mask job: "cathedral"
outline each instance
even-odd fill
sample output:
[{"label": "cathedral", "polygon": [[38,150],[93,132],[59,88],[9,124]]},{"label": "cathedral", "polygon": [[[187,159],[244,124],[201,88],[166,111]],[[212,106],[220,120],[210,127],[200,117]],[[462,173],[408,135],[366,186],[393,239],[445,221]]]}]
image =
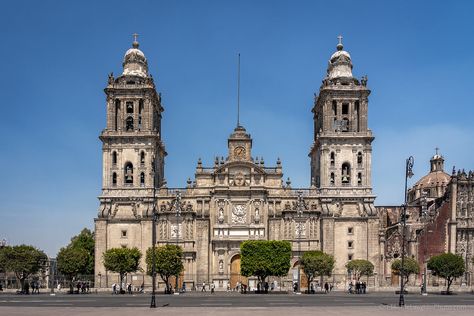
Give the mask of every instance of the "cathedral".
[{"label": "cathedral", "polygon": [[[102,143],[103,174],[98,215],[95,220],[96,256],[95,266],[96,282],[105,288],[118,281],[117,275],[105,270],[101,257],[107,249],[119,247],[136,247],[142,252],[141,269],[146,270],[144,253],[152,246],[153,209],[157,212],[156,229],[158,246],[170,243],[180,245],[184,252],[184,271],[179,278],[179,287],[195,288],[204,283],[213,283],[217,289],[235,288],[240,282],[255,288],[257,280],[240,276],[240,243],[246,240],[290,240],[293,253],[289,276],[273,280],[281,288],[290,288],[298,274],[298,258],[307,250],[321,250],[334,256],[336,264],[333,274],[328,280],[337,288],[345,288],[351,278],[345,266],[348,261],[355,259],[367,259],[375,266],[374,275],[368,279],[369,286],[380,287],[392,282],[388,261],[393,259],[398,237],[397,223],[399,207],[375,207],[371,179],[372,142],[374,137],[368,125],[369,91],[367,77],[355,78],[352,73],[353,63],[350,55],[344,48],[340,37],[336,50],[329,59],[327,72],[312,106],[314,124],[313,141],[309,150],[311,171],[308,188],[293,189],[290,181],[284,181],[282,163],[278,159],[273,166],[252,155],[253,139],[247,130],[239,124],[230,132],[225,158],[216,158],[212,166],[204,166],[201,160],[197,161],[194,180],[189,179],[184,188],[168,188],[165,178],[165,159],[167,155],[161,128],[163,108],[161,97],[149,72],[147,60],[135,37],[130,49],[125,53],[122,74],[116,78],[110,73],[106,89],[106,126],[99,137]],[[138,271],[127,276],[127,281],[135,286],[151,287],[151,278]],[[431,204],[446,192],[451,176],[442,175],[443,182],[430,192]],[[413,213],[421,209],[426,197],[420,202],[421,192],[415,188],[410,193]],[[303,277],[300,281],[303,289],[309,286]],[[473,214],[472,198],[470,204],[468,214]],[[414,246],[411,250],[414,254],[418,248]]]}]

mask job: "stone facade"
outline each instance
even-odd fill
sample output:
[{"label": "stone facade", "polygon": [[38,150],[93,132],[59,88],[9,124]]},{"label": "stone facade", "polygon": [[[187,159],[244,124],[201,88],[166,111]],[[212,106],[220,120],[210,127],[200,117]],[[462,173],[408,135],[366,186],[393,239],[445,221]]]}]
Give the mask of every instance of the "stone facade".
[{"label": "stone facade", "polygon": [[[351,280],[344,265],[351,259],[367,259],[375,265],[375,274],[369,281],[369,287],[384,284],[391,275],[389,264],[400,252],[400,235],[398,229],[399,207],[375,207],[371,178],[372,133],[368,126],[368,97],[367,76],[357,80],[352,74],[352,59],[340,43],[329,61],[328,70],[313,104],[314,140],[309,153],[311,167],[310,188],[292,188],[290,180],[284,181],[282,164],[279,158],[273,166],[252,155],[253,140],[245,128],[238,124],[228,138],[226,157],[216,157],[213,166],[204,166],[198,159],[194,180],[189,179],[184,188],[168,188],[164,175],[164,163],[166,152],[161,133],[162,106],[161,97],[148,70],[147,60],[135,39],[132,48],[126,52],[123,63],[123,73],[116,78],[111,73],[105,90],[107,114],[106,127],[100,135],[103,153],[103,184],[98,215],[95,221],[96,251],[96,283],[106,287],[117,281],[117,276],[105,270],[101,258],[106,249],[118,247],[137,247],[144,254],[152,244],[152,217],[154,206],[157,211],[157,246],[175,242],[184,249],[184,272],[179,279],[179,285],[190,288],[213,281],[217,289],[233,288],[240,282],[255,286],[254,280],[240,276],[240,243],[246,240],[289,240],[293,250],[292,268],[287,277],[278,279],[279,286],[288,284],[290,288],[297,274],[298,257],[306,250],[321,250],[335,256],[336,266],[330,281],[337,287],[344,288]],[[462,217],[467,212],[472,215],[472,196],[461,176],[458,185],[449,186],[461,197],[453,203],[460,211],[450,218],[448,250],[472,254],[471,244],[472,232],[464,234],[464,226],[473,224]],[[411,220],[419,226],[411,232],[409,252],[415,254],[419,243],[418,235],[424,224],[414,215]],[[135,286],[151,286],[151,278],[138,271],[127,280]],[[437,185],[430,203],[436,200],[448,185],[444,182]],[[419,202],[424,182],[409,194]],[[413,203],[412,214],[419,214],[423,203]],[[450,246],[458,240],[464,241],[465,247]],[[435,159],[435,172],[440,173],[439,159]],[[143,255],[140,268],[146,270],[145,259]],[[302,289],[308,285],[301,279]]]},{"label": "stone facade", "polygon": [[[444,170],[444,158],[437,151],[430,161],[430,171],[413,185],[408,191],[408,198],[406,240],[407,255],[417,259],[420,266],[420,274],[412,280],[413,284],[422,282],[424,273],[428,274],[427,285],[439,284],[439,278],[431,276],[426,270],[426,264],[430,257],[448,252],[459,254],[464,258],[466,271],[465,276],[456,280],[455,285],[472,286],[473,261],[474,215],[474,173],[460,170],[449,175]],[[377,207],[381,218],[381,241],[383,252],[383,267],[380,285],[397,285],[399,281],[391,272],[390,266],[393,261],[401,256],[402,232],[400,225],[401,207]]]}]

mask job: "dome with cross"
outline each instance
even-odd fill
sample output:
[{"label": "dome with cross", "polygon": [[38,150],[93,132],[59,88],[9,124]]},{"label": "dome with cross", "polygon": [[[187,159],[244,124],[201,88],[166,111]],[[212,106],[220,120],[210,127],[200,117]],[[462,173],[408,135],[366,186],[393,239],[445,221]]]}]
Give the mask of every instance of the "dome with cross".
[{"label": "dome with cross", "polygon": [[148,77],[148,67],[147,60],[143,52],[138,48],[139,44],[137,40],[138,34],[133,34],[134,40],[132,44],[132,48],[128,49],[124,56],[123,67],[123,71],[122,75],[127,76],[133,76]]},{"label": "dome with cross", "polygon": [[328,68],[327,73],[328,71],[328,79],[341,78],[352,78],[352,67],[351,57],[348,52],[343,50],[342,36],[338,36],[339,42],[337,46],[337,50],[331,57],[329,61]]}]

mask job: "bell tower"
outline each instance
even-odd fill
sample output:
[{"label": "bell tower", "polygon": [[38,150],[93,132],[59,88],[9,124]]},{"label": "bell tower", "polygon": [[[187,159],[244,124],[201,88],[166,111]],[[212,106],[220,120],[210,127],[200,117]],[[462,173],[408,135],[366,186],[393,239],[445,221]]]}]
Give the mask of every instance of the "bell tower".
[{"label": "bell tower", "polygon": [[[134,40],[131,47],[125,54],[123,62],[123,73],[115,79],[113,73],[109,75],[107,86],[104,90],[107,97],[106,111],[107,115],[106,127],[99,137],[103,144],[103,196],[108,194],[115,195],[116,189],[124,190],[131,190],[130,193],[152,188],[154,184],[159,188],[163,182],[164,176],[164,159],[166,152],[161,137],[161,114],[164,110],[161,104],[161,95],[157,93],[153,78],[148,72],[148,64],[144,53],[140,50],[136,34],[134,34]],[[153,161],[155,165],[155,173],[152,169]]]},{"label": "bell tower", "polygon": [[311,161],[311,185],[329,192],[334,191],[340,192],[345,190],[362,189],[366,193],[370,193],[372,189],[371,178],[371,157],[372,149],[371,144],[374,138],[371,131],[368,127],[368,98],[370,91],[367,87],[367,77],[363,77],[359,80],[352,75],[352,62],[350,54],[343,49],[342,36],[338,36],[339,41],[336,52],[331,56],[328,65],[327,74],[323,81],[319,91],[319,96],[315,96],[314,106],[312,110],[314,114],[314,142],[309,154]]}]

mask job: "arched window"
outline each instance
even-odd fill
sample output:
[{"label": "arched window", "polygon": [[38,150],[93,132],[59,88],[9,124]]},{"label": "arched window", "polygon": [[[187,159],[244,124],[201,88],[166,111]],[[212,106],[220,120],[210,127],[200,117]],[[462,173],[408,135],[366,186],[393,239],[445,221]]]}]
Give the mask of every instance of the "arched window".
[{"label": "arched window", "polygon": [[350,172],[351,174],[350,164],[346,162],[342,164],[342,171],[341,178],[341,182],[344,186],[344,184],[349,184],[350,182]]},{"label": "arched window", "polygon": [[117,185],[117,174],[114,172],[112,175],[112,185],[115,186]]},{"label": "arched window", "polygon": [[115,164],[113,165],[117,164],[117,152],[113,151],[112,154],[112,164]]},{"label": "arched window", "polygon": [[335,154],[336,153],[332,152],[330,154],[330,165],[333,166],[335,165]]},{"label": "arched window", "polygon": [[330,184],[333,185],[335,184],[335,176],[333,171],[330,175]]},{"label": "arched window", "polygon": [[145,185],[145,175],[143,171],[140,175],[140,185],[143,186]]},{"label": "arched window", "polygon": [[114,128],[117,132],[118,129],[118,125],[120,112],[120,100],[116,99],[115,102],[115,113],[114,124]]},{"label": "arched window", "polygon": [[357,182],[358,180],[358,185],[362,185],[362,173],[360,172],[358,173]]},{"label": "arched window", "polygon": [[142,124],[142,115],[144,104],[143,106],[143,101],[141,98],[139,101],[139,108],[138,125],[138,129],[141,130]]},{"label": "arched window", "polygon": [[126,102],[126,113],[129,114],[133,114],[134,112],[133,106],[133,102]]},{"label": "arched window", "polygon": [[356,122],[357,126],[356,127],[356,131],[359,132],[360,130],[360,120],[359,105],[359,101],[355,101],[355,106],[356,118]]},{"label": "arched window", "polygon": [[341,130],[343,132],[348,132],[349,130],[349,120],[346,118],[345,117],[342,121]]},{"label": "arched window", "polygon": [[363,162],[363,159],[362,152],[358,152],[357,157],[357,162],[359,167],[361,167]]},{"label": "arched window", "polygon": [[126,131],[133,131],[134,128],[133,123],[133,117],[129,116],[128,118],[127,116],[126,123]]},{"label": "arched window", "polygon": [[141,165],[145,164],[145,153],[143,150],[140,154],[140,164],[143,164]]},{"label": "arched window", "polygon": [[125,165],[124,172],[124,183],[127,184],[133,184],[133,164],[129,162],[128,161]]},{"label": "arched window", "polygon": [[337,116],[337,103],[334,99],[332,102],[332,108],[333,116]]}]

